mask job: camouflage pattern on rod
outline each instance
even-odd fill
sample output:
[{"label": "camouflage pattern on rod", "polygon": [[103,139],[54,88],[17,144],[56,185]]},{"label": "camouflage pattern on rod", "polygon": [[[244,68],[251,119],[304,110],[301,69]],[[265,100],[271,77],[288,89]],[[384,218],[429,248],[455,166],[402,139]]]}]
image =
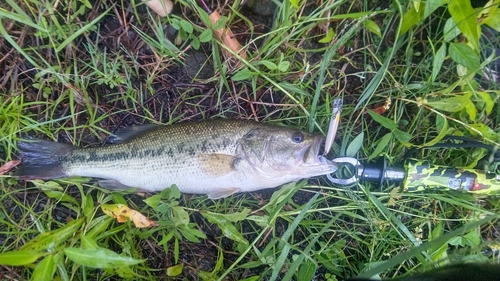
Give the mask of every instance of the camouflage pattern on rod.
[{"label": "camouflage pattern on rod", "polygon": [[498,192],[500,189],[500,176],[482,171],[473,169],[447,167],[445,166],[432,165],[428,162],[411,159],[404,164],[408,175],[404,181],[404,191],[421,191],[430,188],[442,188],[484,194]]}]

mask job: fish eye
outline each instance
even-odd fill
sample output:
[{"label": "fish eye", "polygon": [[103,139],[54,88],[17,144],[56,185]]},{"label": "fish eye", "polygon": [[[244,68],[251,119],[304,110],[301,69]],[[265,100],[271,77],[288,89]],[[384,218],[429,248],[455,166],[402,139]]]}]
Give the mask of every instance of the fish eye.
[{"label": "fish eye", "polygon": [[302,132],[296,132],[294,133],[293,133],[292,137],[292,141],[296,143],[300,143],[304,140],[304,136]]}]

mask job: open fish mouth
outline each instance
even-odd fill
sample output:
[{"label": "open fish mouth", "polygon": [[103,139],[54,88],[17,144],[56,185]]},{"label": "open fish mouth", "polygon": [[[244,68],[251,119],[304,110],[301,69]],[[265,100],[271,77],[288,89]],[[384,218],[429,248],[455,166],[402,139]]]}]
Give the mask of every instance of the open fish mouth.
[{"label": "open fish mouth", "polygon": [[302,149],[301,153],[303,162],[305,164],[312,164],[316,165],[320,164],[324,164],[324,163],[320,158],[324,156],[322,154],[324,150],[325,138],[321,136],[317,136],[310,145],[309,145]]},{"label": "open fish mouth", "polygon": [[323,174],[327,174],[335,172],[338,168],[337,163],[332,159],[334,158],[332,150],[330,150],[330,154],[324,155],[325,147],[325,143],[326,139],[321,136],[317,136],[310,145],[303,149],[303,167],[309,170],[314,170],[318,175]]}]

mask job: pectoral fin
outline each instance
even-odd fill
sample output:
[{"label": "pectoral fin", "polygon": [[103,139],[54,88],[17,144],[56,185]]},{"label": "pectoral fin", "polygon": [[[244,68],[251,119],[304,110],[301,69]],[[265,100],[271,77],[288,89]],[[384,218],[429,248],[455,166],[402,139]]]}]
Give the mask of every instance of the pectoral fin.
[{"label": "pectoral fin", "polygon": [[196,156],[199,162],[199,164],[203,172],[207,175],[216,178],[227,174],[235,171],[237,162],[238,162],[239,158],[231,155],[223,154],[201,154]]},{"label": "pectoral fin", "polygon": [[215,189],[209,193],[208,194],[208,198],[211,199],[217,199],[224,198],[239,192],[241,190],[238,188],[217,188],[219,189]]}]

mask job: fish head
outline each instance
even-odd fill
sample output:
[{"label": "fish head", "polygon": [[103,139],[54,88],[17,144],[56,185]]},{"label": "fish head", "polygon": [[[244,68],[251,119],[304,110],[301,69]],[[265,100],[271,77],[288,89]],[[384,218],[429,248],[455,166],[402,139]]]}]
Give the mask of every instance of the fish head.
[{"label": "fish head", "polygon": [[335,172],[338,168],[336,163],[325,158],[320,151],[324,144],[324,137],[296,130],[285,128],[269,127],[271,128],[263,128],[253,129],[242,138],[240,142],[240,149],[243,151],[244,157],[259,174],[259,176],[269,181],[282,183]]}]

